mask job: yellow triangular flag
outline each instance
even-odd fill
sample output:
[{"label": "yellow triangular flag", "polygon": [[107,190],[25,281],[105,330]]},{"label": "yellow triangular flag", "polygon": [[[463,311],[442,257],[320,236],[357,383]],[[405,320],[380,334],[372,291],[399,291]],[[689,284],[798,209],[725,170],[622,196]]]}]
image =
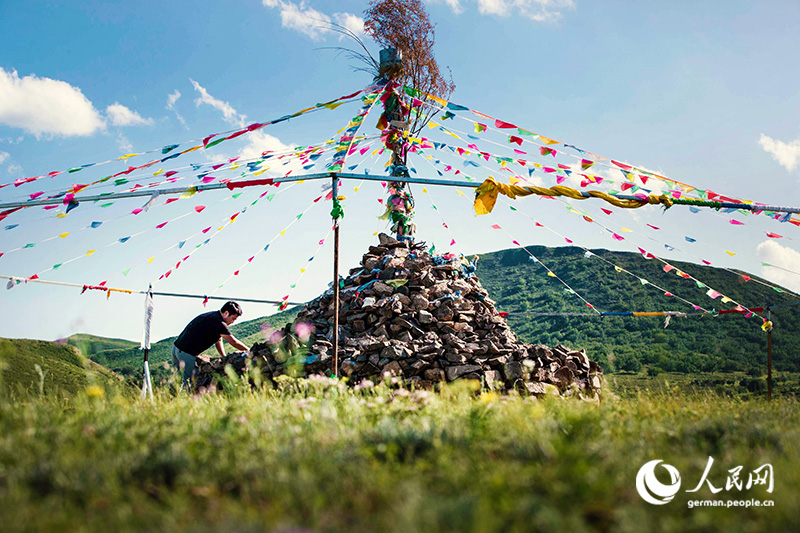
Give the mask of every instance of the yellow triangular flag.
[{"label": "yellow triangular flag", "polygon": [[552,272],[548,272],[548,276],[552,277],[556,277],[556,275]]},{"label": "yellow triangular flag", "polygon": [[304,268],[299,270],[302,272],[300,273],[303,273],[307,270]]},{"label": "yellow triangular flag", "polygon": [[624,227],[620,229],[620,232],[632,232],[632,230],[627,228],[624,228]]},{"label": "yellow triangular flag", "polygon": [[357,193],[359,189],[359,186],[357,186],[354,188],[354,192],[356,192]]},{"label": "yellow triangular flag", "polygon": [[724,295],[721,301],[723,303],[727,303],[732,301],[731,299],[725,296]]},{"label": "yellow triangular flag", "polygon": [[281,231],[280,234],[282,236],[286,235],[285,234],[286,229],[285,229]]},{"label": "yellow triangular flag", "polygon": [[441,125],[432,121],[429,121],[428,126],[428,127],[432,129],[433,128],[438,127]]},{"label": "yellow triangular flag", "polygon": [[179,198],[184,199],[189,198],[195,195],[197,191],[196,187],[192,186],[185,192]]},{"label": "yellow triangular flag", "polygon": [[165,170],[163,169],[159,169],[152,175],[157,176],[165,172]]},{"label": "yellow triangular flag", "polygon": [[233,171],[234,170],[240,167],[241,165],[237,163],[234,163],[230,168],[229,170]]},{"label": "yellow triangular flag", "polygon": [[622,272],[622,269],[620,267],[616,266],[614,266],[615,271],[618,272]]},{"label": "yellow triangular flag", "polygon": [[459,189],[456,189],[456,192],[461,196],[465,196],[463,192]]},{"label": "yellow triangular flag", "polygon": [[86,252],[86,255],[87,257],[92,255],[92,254],[96,252],[96,250],[90,250]]},{"label": "yellow triangular flag", "polygon": [[58,237],[65,238],[71,233],[69,232],[65,232],[58,235],[60,236]]},{"label": "yellow triangular flag", "polygon": [[540,135],[539,136],[540,140],[546,144],[548,145],[553,144],[558,144],[558,141],[544,137]]},{"label": "yellow triangular flag", "polygon": [[424,187],[423,186],[422,192],[424,193],[428,193],[427,189]]},{"label": "yellow triangular flag", "polygon": [[65,218],[67,215],[67,213],[60,213],[56,215],[56,218]]},{"label": "yellow triangular flag", "polygon": [[155,256],[148,258],[148,264],[151,264],[155,258]]},{"label": "yellow triangular flag", "polygon": [[254,176],[258,176],[261,175],[268,170],[269,170],[269,167],[267,167],[263,169],[258,171],[253,174]]},{"label": "yellow triangular flag", "polygon": [[733,252],[726,250],[726,253],[730,256],[734,256],[737,255]]},{"label": "yellow triangular flag", "polygon": [[344,103],[345,102],[338,102],[334,103],[326,104],[324,107],[328,108],[332,110],[336,109],[336,108]]}]

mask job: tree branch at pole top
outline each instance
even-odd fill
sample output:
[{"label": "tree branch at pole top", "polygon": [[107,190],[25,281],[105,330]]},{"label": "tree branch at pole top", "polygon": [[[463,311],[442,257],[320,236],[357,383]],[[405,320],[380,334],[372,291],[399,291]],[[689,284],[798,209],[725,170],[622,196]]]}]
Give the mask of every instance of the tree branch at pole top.
[{"label": "tree branch at pole top", "polygon": [[[12,288],[17,284],[30,282],[70,287],[81,288],[81,295],[88,290],[97,290],[105,292],[110,295],[111,292],[117,292],[129,294],[148,294],[148,290],[139,290],[125,289],[102,286],[45,280],[37,278],[29,278],[16,276],[0,275],[0,279],[6,279],[12,281],[15,285],[6,288]],[[209,300],[219,300],[278,305],[285,303],[292,305],[305,305],[306,302],[285,302],[282,300],[268,300],[222,296],[213,296],[193,294],[150,291],[155,296],[176,297]]]}]

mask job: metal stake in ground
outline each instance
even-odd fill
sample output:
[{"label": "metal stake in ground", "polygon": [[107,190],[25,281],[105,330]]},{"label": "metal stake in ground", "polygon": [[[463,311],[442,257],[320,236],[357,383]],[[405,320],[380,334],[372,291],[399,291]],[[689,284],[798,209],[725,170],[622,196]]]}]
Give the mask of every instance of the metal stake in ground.
[{"label": "metal stake in ground", "polygon": [[[767,377],[768,385],[768,401],[771,401],[772,389],[772,327],[769,327],[768,332],[767,345],[768,349],[767,368],[768,373]],[[771,323],[771,309],[767,308],[767,321]]]},{"label": "metal stake in ground", "polygon": [[338,197],[338,177],[334,176],[332,179],[332,193],[333,209],[331,214],[333,219],[334,229],[334,254],[333,277],[333,334],[332,338],[333,350],[333,375],[338,378],[338,340],[339,318],[339,294],[340,290],[339,283],[339,220],[341,216],[341,208]]}]

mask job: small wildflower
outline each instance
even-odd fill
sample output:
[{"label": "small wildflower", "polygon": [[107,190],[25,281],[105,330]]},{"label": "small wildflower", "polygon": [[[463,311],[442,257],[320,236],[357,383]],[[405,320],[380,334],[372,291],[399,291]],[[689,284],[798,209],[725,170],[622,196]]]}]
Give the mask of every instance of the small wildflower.
[{"label": "small wildflower", "polygon": [[91,385],[86,387],[85,391],[87,396],[95,398],[102,398],[105,393],[104,388],[98,385]]}]

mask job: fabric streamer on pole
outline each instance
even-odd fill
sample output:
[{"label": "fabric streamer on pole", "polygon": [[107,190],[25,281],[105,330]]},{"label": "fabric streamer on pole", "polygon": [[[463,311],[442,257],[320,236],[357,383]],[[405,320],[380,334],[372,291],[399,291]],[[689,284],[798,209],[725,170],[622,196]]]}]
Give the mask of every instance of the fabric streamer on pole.
[{"label": "fabric streamer on pole", "polygon": [[152,288],[152,284],[150,284],[145,298],[144,329],[141,347],[144,351],[144,359],[143,364],[144,380],[142,390],[142,400],[149,395],[151,402],[153,398],[152,386],[148,360],[150,347],[150,333],[154,310],[154,304]]}]

